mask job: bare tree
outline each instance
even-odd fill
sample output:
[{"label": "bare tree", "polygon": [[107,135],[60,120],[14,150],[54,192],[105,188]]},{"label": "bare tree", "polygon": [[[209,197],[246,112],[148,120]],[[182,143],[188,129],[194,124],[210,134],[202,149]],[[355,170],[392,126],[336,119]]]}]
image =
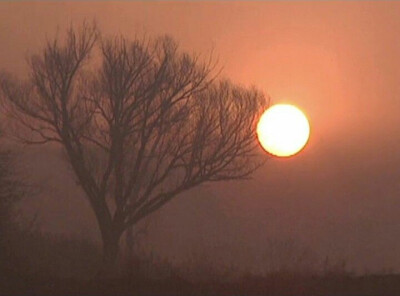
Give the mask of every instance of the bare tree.
[{"label": "bare tree", "polygon": [[95,26],[84,24],[79,31],[69,29],[62,44],[57,38],[52,42],[48,42],[41,54],[32,56],[29,61],[30,71],[29,79],[22,81],[4,73],[1,78],[1,90],[8,111],[27,132],[18,134],[25,143],[36,144],[55,142],[63,146],[69,163],[95,214],[102,236],[105,268],[112,266],[116,260],[120,237],[125,230],[164,205],[179,194],[202,183],[247,178],[260,164],[256,159],[257,142],[254,131],[254,124],[267,102],[263,94],[253,88],[248,89],[224,80],[217,80],[214,74],[215,67],[211,60],[205,61],[198,56],[182,53],[174,41],[167,37],[152,40],[135,38],[132,42],[123,37],[102,38]]}]

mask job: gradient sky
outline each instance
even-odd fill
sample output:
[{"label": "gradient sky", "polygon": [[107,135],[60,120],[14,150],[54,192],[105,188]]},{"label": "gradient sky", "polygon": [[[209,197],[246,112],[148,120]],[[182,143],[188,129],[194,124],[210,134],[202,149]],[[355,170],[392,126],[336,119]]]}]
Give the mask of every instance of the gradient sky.
[{"label": "gradient sky", "polygon": [[[390,268],[400,271],[400,27],[400,2],[357,1],[351,2],[228,2],[87,2],[64,2],[0,3],[0,68],[22,74],[25,69],[25,57],[39,49],[45,40],[72,23],[79,24],[82,20],[95,18],[105,34],[121,33],[130,36],[145,33],[151,35],[168,34],[174,37],[185,50],[203,53],[214,52],[223,68],[222,75],[244,85],[255,85],[271,96],[273,103],[284,102],[295,104],[308,115],[311,125],[311,136],[308,146],[296,157],[284,160],[272,159],[247,182],[233,182],[206,186],[180,197],[167,206],[158,214],[148,239],[159,252],[169,256],[176,256],[185,252],[193,246],[212,249],[213,254],[232,252],[242,253],[242,260],[251,268],[256,264],[268,238],[274,237],[294,239],[319,255],[347,260],[349,266],[360,271]],[[75,218],[76,207],[87,206],[79,195],[79,190],[61,188],[68,175],[66,169],[54,174],[58,166],[57,160],[45,162],[37,149],[29,167],[40,178],[53,184],[47,198],[34,206],[40,211],[42,224],[50,230],[69,229],[84,229],[83,224],[93,227],[94,219],[91,213]]]}]

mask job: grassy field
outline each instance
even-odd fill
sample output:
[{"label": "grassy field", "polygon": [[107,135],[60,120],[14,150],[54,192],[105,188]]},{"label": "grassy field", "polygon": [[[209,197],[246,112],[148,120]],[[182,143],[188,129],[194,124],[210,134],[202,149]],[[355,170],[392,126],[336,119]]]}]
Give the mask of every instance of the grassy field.
[{"label": "grassy field", "polygon": [[380,295],[400,295],[400,276],[396,275],[386,276],[372,275],[374,276],[326,278],[328,277],[274,276],[267,277],[245,276],[233,282],[220,282],[218,278],[211,282],[197,283],[192,283],[179,278],[169,278],[161,280],[128,279],[90,280],[64,279],[51,279],[17,278],[3,277],[1,283],[1,295],[129,295],[300,295],[336,295]]},{"label": "grassy field", "polygon": [[226,267],[219,271],[213,266],[202,266],[200,260],[187,261],[185,266],[177,266],[167,260],[152,254],[131,257],[132,262],[121,268],[109,278],[101,280],[94,278],[102,258],[98,246],[81,239],[68,238],[36,232],[22,232],[14,231],[3,244],[0,263],[0,295],[103,295],[245,295],[293,295],[297,296],[328,295],[336,296],[345,295],[353,296],[360,295],[395,296],[400,294],[400,275],[390,274],[357,276],[349,272],[345,268],[329,267],[319,272],[310,273],[304,272],[277,272],[264,275],[248,274]]}]

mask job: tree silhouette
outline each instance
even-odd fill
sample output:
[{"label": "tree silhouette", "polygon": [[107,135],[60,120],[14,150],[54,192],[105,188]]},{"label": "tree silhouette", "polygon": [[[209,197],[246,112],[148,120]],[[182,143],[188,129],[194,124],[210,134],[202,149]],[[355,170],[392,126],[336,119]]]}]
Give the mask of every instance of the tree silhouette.
[{"label": "tree silhouette", "polygon": [[198,56],[181,52],[175,42],[167,36],[153,40],[136,38],[132,42],[123,37],[102,38],[96,26],[84,23],[77,31],[71,27],[66,33],[64,42],[60,42],[59,37],[47,43],[41,54],[32,56],[29,60],[30,73],[26,81],[4,73],[1,77],[1,92],[8,114],[14,118],[20,140],[30,144],[59,143],[65,150],[67,159],[95,214],[102,236],[105,271],[116,262],[120,237],[127,228],[134,225],[144,217],[157,210],[179,194],[202,183],[247,178],[260,164],[256,154],[257,144],[253,126],[268,102],[263,94],[254,88],[248,89],[217,78],[214,74],[215,66],[211,59],[205,61]]}]

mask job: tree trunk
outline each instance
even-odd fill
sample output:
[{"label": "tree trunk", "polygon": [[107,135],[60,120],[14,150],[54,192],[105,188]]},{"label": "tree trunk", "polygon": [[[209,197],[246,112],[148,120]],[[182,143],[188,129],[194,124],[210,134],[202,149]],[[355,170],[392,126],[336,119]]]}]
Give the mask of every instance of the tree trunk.
[{"label": "tree trunk", "polygon": [[103,259],[102,264],[98,273],[96,277],[105,278],[116,277],[117,270],[116,266],[119,250],[119,245],[120,235],[112,231],[108,231],[108,235],[102,235],[103,245]]}]

